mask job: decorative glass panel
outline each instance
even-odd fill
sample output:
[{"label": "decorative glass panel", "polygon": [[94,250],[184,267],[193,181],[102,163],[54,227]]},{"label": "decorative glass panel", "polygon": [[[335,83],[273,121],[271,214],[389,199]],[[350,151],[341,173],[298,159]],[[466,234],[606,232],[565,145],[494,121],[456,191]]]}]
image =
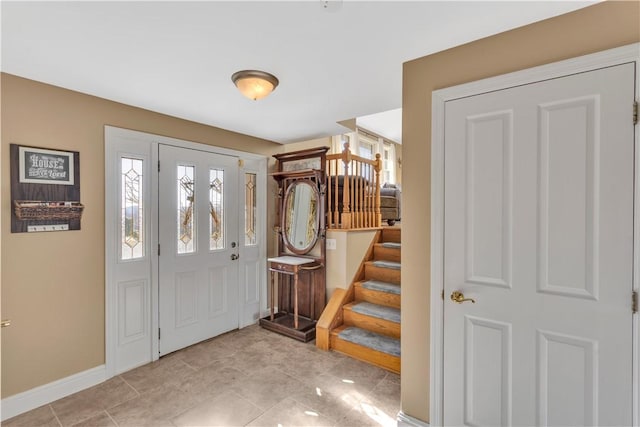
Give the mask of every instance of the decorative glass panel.
[{"label": "decorative glass panel", "polygon": [[179,254],[192,253],[195,251],[195,198],[194,194],[195,186],[195,166],[178,165],[177,170],[177,204],[178,208],[177,213],[177,250]]},{"label": "decorative glass panel", "polygon": [[245,246],[257,245],[256,228],[256,209],[257,205],[256,198],[256,174],[252,173],[245,173]]},{"label": "decorative glass panel", "polygon": [[224,202],[223,198],[224,194],[224,170],[210,169],[210,176],[209,206],[210,216],[210,250],[224,249]]},{"label": "decorative glass panel", "polygon": [[129,260],[144,257],[144,237],[143,233],[144,227],[143,196],[143,161],[139,159],[121,157],[121,260]]}]

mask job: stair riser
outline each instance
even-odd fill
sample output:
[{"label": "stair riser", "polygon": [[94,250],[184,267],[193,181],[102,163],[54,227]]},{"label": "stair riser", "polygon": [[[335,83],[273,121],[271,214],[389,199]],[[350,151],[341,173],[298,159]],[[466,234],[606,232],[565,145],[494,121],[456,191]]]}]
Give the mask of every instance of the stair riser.
[{"label": "stair riser", "polygon": [[397,262],[401,262],[401,250],[396,248],[389,248],[381,246],[374,246],[374,260],[383,260]]},{"label": "stair riser", "polygon": [[400,324],[358,313],[348,309],[344,309],[344,324],[350,326],[356,326],[362,329],[368,330],[379,334],[389,336],[395,338],[400,338],[401,333]]},{"label": "stair riser", "polygon": [[391,242],[400,243],[401,241],[401,228],[397,227],[392,227],[388,228],[384,227],[382,233],[382,241],[385,242]]},{"label": "stair riser", "polygon": [[400,284],[401,272],[400,270],[382,267],[378,267],[374,265],[370,264],[365,264],[365,276],[366,280],[377,280],[390,283]]},{"label": "stair riser", "polygon": [[364,301],[376,304],[388,306],[400,309],[401,305],[401,299],[400,295],[392,294],[384,292],[364,288],[358,285],[359,286],[355,286],[355,301]]},{"label": "stair riser", "polygon": [[359,360],[367,362],[395,373],[400,373],[400,357],[394,356],[366,347],[343,340],[334,334],[332,334],[330,338],[331,342],[331,348],[335,350]]}]

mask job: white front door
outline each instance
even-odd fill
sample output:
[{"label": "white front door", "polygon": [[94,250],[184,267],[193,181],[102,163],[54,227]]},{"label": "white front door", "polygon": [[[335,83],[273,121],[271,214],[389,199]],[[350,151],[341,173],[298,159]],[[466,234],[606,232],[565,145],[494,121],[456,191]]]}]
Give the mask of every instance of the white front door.
[{"label": "white front door", "polygon": [[[632,319],[634,132],[630,111],[634,98],[634,67],[631,63],[447,102],[445,112],[444,345],[444,425],[632,425]],[[455,290],[476,301],[454,302],[449,298]]]},{"label": "white front door", "polygon": [[239,327],[238,248],[239,211],[238,206],[238,158],[196,150],[160,145],[159,150],[160,169],[159,174],[159,300],[160,354],[163,355]]}]

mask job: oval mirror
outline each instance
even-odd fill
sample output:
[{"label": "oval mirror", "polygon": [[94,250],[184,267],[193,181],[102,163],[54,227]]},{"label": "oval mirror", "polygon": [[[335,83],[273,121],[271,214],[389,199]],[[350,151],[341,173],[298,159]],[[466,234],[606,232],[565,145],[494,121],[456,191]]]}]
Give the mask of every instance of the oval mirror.
[{"label": "oval mirror", "polygon": [[284,243],[291,252],[298,254],[304,254],[308,252],[315,246],[318,236],[319,217],[318,202],[318,192],[315,186],[306,181],[299,180],[290,184],[285,193],[284,206],[284,210],[282,218],[282,226]]}]

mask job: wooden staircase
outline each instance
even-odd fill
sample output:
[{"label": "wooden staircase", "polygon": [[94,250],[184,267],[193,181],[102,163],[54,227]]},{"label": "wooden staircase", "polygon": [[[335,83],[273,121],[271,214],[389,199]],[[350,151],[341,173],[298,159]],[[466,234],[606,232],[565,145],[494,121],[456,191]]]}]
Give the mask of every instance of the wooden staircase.
[{"label": "wooden staircase", "polygon": [[377,235],[367,253],[353,283],[348,290],[336,290],[316,326],[316,346],[325,350],[332,349],[360,360],[368,362],[396,373],[400,372],[400,311],[401,301],[400,294],[401,272],[400,268],[401,248],[401,231],[399,227],[384,227]]}]

